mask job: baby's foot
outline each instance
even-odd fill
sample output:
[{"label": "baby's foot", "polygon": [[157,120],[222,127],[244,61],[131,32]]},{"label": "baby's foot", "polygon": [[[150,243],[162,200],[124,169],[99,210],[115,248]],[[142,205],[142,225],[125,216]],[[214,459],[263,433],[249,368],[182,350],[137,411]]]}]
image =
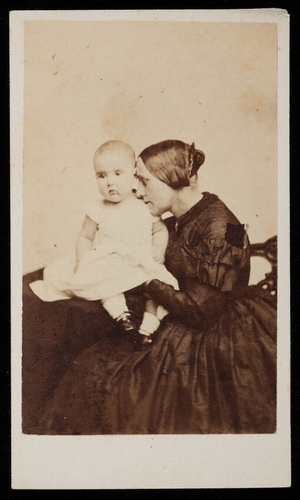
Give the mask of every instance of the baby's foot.
[{"label": "baby's foot", "polygon": [[130,332],[137,329],[132,319],[131,315],[129,311],[126,312],[122,313],[116,320],[117,324],[126,332]]},{"label": "baby's foot", "polygon": [[135,350],[139,350],[141,347],[143,343],[143,337],[139,332],[133,320],[129,311],[121,314],[116,320],[117,324],[121,327],[123,331],[126,335],[126,337],[132,341],[135,347]]}]

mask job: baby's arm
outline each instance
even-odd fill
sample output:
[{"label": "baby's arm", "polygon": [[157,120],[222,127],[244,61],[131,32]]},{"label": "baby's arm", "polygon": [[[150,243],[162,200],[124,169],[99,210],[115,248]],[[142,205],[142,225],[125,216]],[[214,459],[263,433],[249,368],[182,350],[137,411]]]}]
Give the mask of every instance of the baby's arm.
[{"label": "baby's arm", "polygon": [[169,235],[168,230],[165,224],[162,219],[158,219],[160,220],[154,222],[152,228],[152,255],[154,260],[160,264],[163,264],[165,259],[165,252],[167,247]]},{"label": "baby's arm", "polygon": [[81,259],[83,255],[86,251],[92,250],[93,242],[96,234],[97,228],[97,223],[95,222],[87,216],[86,216],[81,229],[78,236],[76,246],[76,263],[74,273],[76,273]]}]

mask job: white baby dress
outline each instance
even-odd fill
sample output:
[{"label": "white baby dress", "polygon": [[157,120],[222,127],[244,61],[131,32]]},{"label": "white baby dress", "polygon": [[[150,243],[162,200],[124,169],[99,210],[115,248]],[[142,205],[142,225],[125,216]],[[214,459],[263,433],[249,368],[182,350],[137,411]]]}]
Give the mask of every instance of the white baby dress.
[{"label": "white baby dress", "polygon": [[94,200],[87,206],[86,215],[97,223],[97,230],[92,250],[85,253],[82,258],[76,273],[74,275],[75,259],[75,253],[52,263],[44,269],[44,279],[31,283],[30,286],[34,293],[44,301],[53,301],[78,297],[88,300],[97,300],[113,296],[131,289],[150,279],[158,279],[173,286],[178,289],[177,280],[167,270],[164,266],[155,262],[151,255],[152,247],[152,227],[154,220],[144,202],[131,195],[120,203],[112,204],[107,204],[102,200]]}]

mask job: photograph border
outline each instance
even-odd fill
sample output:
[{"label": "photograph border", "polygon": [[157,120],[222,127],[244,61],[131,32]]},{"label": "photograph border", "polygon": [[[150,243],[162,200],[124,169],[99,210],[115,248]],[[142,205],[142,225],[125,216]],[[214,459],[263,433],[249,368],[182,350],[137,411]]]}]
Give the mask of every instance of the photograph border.
[{"label": "photograph border", "polygon": [[[278,9],[253,9],[249,10],[119,11],[16,11],[10,13],[10,37],[11,175],[11,259],[13,263],[11,282],[12,311],[11,364],[12,398],[12,487],[16,489],[72,489],[183,488],[282,487],[290,485],[290,381],[289,377],[290,349],[289,337],[279,333],[289,330],[289,161],[289,16],[286,11]],[[224,435],[78,436],[46,436],[24,435],[21,431],[21,387],[22,279],[22,172],[21,167],[23,155],[23,97],[24,65],[20,64],[20,56],[24,53],[23,24],[25,20],[49,20],[151,20],[155,22],[166,20],[209,22],[273,22],[278,24],[278,166],[278,281],[278,397],[277,432],[273,435]],[[148,475],[132,474],[140,467],[141,453]],[[263,454],[264,468],[260,465]],[[38,463],[39,474],[35,474]]]}]

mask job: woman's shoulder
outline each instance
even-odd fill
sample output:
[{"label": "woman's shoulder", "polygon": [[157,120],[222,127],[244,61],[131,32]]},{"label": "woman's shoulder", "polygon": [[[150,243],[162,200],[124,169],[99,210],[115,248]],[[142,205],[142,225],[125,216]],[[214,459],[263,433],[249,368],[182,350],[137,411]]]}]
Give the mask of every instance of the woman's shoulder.
[{"label": "woman's shoulder", "polygon": [[244,238],[245,231],[244,226],[221,199],[216,195],[204,191],[203,197],[199,205],[199,209],[195,214],[188,229],[194,233],[195,231],[200,235],[202,240],[225,240],[231,244],[237,243]]},{"label": "woman's shoulder", "polygon": [[203,201],[203,207],[201,207],[204,213],[205,211],[207,215],[212,215],[216,216],[217,215],[224,218],[233,219],[237,220],[237,219],[227,206],[217,195],[207,192],[203,192],[203,197],[201,201]]},{"label": "woman's shoulder", "polygon": [[238,219],[228,207],[219,197],[215,195],[211,195],[210,193],[202,193],[207,196],[208,202],[206,206],[206,209],[203,214],[205,221],[210,223],[210,224],[218,226],[218,223],[225,224],[240,224],[240,221]]}]

